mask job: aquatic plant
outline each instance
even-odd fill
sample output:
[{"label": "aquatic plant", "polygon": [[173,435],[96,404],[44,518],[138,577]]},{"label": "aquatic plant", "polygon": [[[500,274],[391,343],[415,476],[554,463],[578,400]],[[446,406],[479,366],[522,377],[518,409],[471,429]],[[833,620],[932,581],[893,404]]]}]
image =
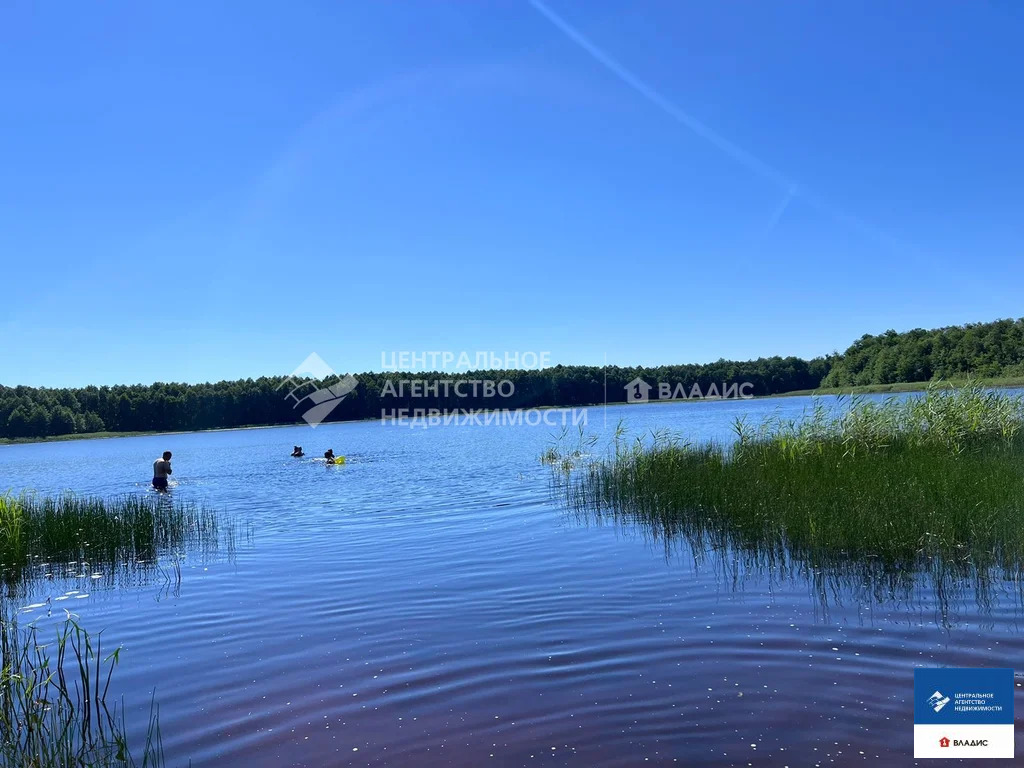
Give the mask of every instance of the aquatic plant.
[{"label": "aquatic plant", "polygon": [[3,561],[22,562],[25,558],[25,538],[23,534],[24,509],[18,500],[8,495],[0,496],[0,557]]},{"label": "aquatic plant", "polygon": [[57,629],[55,643],[42,645],[37,627],[20,628],[16,622],[4,615],[0,608],[0,766],[30,766],[36,768],[160,766],[164,761],[157,706],[152,703],[146,740],[138,763],[133,757],[126,739],[123,718],[107,702],[113,672],[120,659],[120,647],[104,658],[100,634],[91,634],[81,627],[71,613]]},{"label": "aquatic plant", "polygon": [[155,561],[159,555],[193,549],[208,553],[224,544],[231,548],[236,537],[232,520],[194,503],[177,501],[163,496],[123,496],[107,499],[69,494],[53,497],[26,494],[16,495],[0,496],[0,569],[8,583],[22,579],[30,568],[45,568],[48,563],[75,563],[87,566],[121,565]]},{"label": "aquatic plant", "polygon": [[558,468],[567,473],[591,455],[591,451],[598,440],[597,436],[586,434],[583,426],[579,424],[575,446],[566,447],[569,430],[568,426],[564,426],[560,434],[541,455],[540,461],[554,468]]},{"label": "aquatic plant", "polygon": [[951,390],[931,388],[921,396],[877,402],[858,397],[832,408],[819,401],[803,420],[768,419],[755,427],[742,420],[735,425],[736,439],[732,445],[692,444],[664,436],[627,445],[617,437],[614,452],[556,480],[568,504],[578,511],[611,515],[657,527],[666,536],[685,536],[696,550],[726,549],[757,558],[805,562],[812,567],[844,561],[874,561],[890,570],[927,568],[936,558],[948,566],[967,566],[976,573],[993,567],[1019,574],[1024,568],[1024,410],[1020,398],[971,385]]}]

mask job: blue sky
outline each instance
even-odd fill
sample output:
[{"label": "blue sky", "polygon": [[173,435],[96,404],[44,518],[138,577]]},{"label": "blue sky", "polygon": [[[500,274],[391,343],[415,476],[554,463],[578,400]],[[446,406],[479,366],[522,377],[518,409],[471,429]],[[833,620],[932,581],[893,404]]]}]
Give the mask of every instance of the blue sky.
[{"label": "blue sky", "polygon": [[288,372],[314,350],[339,371],[381,369],[382,352],[423,350],[548,352],[555,363],[657,364],[784,354],[812,356],[844,348],[863,333],[1022,316],[1024,172],[1023,8],[1015,3],[641,3],[525,0],[488,3],[7,3],[0,16],[0,383],[49,386],[228,379]]}]

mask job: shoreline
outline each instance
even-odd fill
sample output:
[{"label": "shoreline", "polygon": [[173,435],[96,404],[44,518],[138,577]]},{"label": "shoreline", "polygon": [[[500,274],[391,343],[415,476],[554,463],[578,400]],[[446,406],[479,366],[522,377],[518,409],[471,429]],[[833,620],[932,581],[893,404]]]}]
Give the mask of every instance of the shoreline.
[{"label": "shoreline", "polygon": [[925,391],[929,385],[934,385],[940,389],[950,389],[972,384],[994,389],[1017,388],[1024,388],[1024,377],[1003,377],[999,378],[960,379],[923,382],[903,382],[888,384],[859,385],[848,387],[835,387],[806,390],[796,390],[769,397],[832,395],[881,394],[896,394]]},{"label": "shoreline", "polygon": [[[904,382],[895,384],[862,385],[850,387],[797,390],[769,395],[759,395],[748,398],[698,398],[654,399],[640,403],[631,403],[624,401],[570,405],[547,405],[524,408],[507,409],[513,412],[520,411],[577,408],[590,408],[606,406],[637,406],[676,403],[701,402],[724,402],[740,400],[760,400],[778,398],[870,394],[901,394],[911,392],[924,392],[931,382]],[[32,438],[0,438],[0,447],[4,446],[85,440],[116,439],[132,437],[196,434],[303,426],[303,421],[282,423],[246,425],[234,427],[222,427],[198,430],[144,431],[80,433]],[[971,383],[993,388],[1007,388],[1024,387],[1024,377],[1005,378],[943,381],[935,384],[942,389],[949,389]],[[381,416],[324,423],[331,425],[381,421]],[[489,413],[500,409],[481,409],[472,413]]]}]

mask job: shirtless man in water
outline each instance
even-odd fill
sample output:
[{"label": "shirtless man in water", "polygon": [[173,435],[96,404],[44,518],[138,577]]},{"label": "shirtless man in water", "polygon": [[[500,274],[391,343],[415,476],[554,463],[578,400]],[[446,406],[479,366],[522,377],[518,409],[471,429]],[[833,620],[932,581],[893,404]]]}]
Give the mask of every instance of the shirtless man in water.
[{"label": "shirtless man in water", "polygon": [[154,488],[158,490],[166,490],[168,487],[168,476],[172,474],[171,461],[172,453],[169,451],[165,451],[160,458],[155,461],[153,467],[153,478],[152,483]]}]

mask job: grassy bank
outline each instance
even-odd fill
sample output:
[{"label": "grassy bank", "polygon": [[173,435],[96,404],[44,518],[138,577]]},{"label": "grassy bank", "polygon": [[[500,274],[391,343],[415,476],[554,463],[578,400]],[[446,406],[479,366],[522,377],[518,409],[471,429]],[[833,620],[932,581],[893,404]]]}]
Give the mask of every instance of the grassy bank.
[{"label": "grassy bank", "polygon": [[886,384],[865,385],[841,388],[824,388],[790,391],[781,396],[882,394],[894,394],[910,392],[923,392],[929,389],[960,389],[973,386],[979,386],[992,389],[1007,388],[1024,388],[1024,377],[1001,377],[995,378],[960,380],[946,380],[930,382],[905,382]]},{"label": "grassy bank", "polygon": [[[667,435],[647,444],[616,442],[613,456],[588,463],[562,480],[567,502],[580,511],[606,512],[657,527],[664,536],[685,536],[696,548],[731,549],[764,558],[795,558],[812,563],[871,559],[896,568],[915,568],[936,558],[945,563],[1020,571],[1024,565],[1024,408],[1020,399],[974,386],[955,389],[930,388],[921,398],[878,403],[855,399],[846,410],[832,411],[820,404],[802,421],[736,422],[736,443],[731,446],[693,444]],[[556,455],[544,457],[557,467]]]},{"label": "grassy bank", "polygon": [[219,432],[293,426],[301,426],[306,422],[291,422],[293,423],[261,424],[187,431],[169,431],[165,430],[113,432],[115,431],[88,432],[40,437],[8,438],[0,438],[0,446],[53,442],[63,442],[80,440],[120,438],[146,436],[191,434],[206,432]]},{"label": "grassy bank", "polygon": [[0,445],[28,444],[42,442],[60,442],[84,439],[102,439],[122,437],[128,437],[161,434],[157,432],[122,432],[101,431],[88,433],[77,433],[39,437],[9,438],[0,438]]}]

